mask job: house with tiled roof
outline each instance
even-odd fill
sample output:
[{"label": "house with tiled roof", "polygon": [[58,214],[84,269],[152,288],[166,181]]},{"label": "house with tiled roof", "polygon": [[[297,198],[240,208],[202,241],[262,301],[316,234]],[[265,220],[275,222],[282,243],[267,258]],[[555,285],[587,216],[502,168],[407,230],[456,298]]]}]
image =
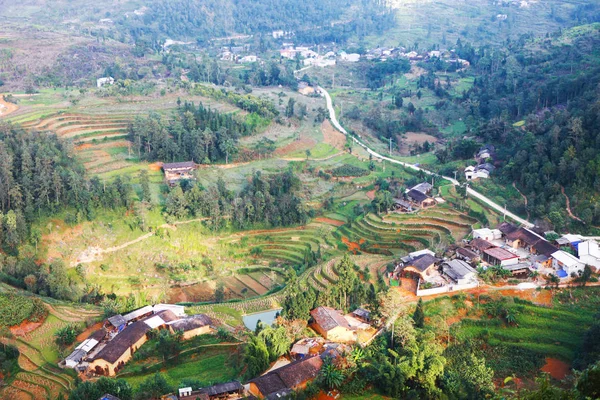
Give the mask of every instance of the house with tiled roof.
[{"label": "house with tiled roof", "polygon": [[323,360],[318,356],[313,356],[296,361],[265,374],[254,379],[249,382],[249,392],[253,395],[261,399],[269,398],[277,398],[277,393],[285,393],[289,394],[292,390],[300,390],[306,387],[308,383],[316,378],[323,364]]},{"label": "house with tiled roof", "polygon": [[348,322],[341,312],[330,307],[321,306],[314,309],[310,312],[313,322],[310,326],[324,338],[332,341],[341,342],[354,342],[356,339],[356,335],[354,330],[352,330]]},{"label": "house with tiled roof", "polygon": [[183,334],[183,339],[187,340],[193,337],[203,334],[207,334],[211,332],[212,321],[207,315],[203,314],[197,314],[188,317],[170,322],[168,325],[172,332],[181,331]]}]

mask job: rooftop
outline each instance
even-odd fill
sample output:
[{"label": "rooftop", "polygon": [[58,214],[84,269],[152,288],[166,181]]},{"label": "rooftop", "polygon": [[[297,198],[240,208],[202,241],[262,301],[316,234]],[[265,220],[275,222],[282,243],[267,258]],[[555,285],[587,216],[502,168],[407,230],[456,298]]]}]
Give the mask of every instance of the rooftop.
[{"label": "rooftop", "polygon": [[497,228],[499,230],[505,235],[518,229],[517,226],[507,222],[502,222],[504,223],[499,224]]},{"label": "rooftop", "polygon": [[414,201],[419,203],[422,202],[430,197],[420,191],[413,189],[411,189],[407,194],[407,196],[414,200]]},{"label": "rooftop", "polygon": [[340,326],[345,328],[350,329],[348,322],[340,312],[330,307],[321,306],[312,310],[310,313],[313,318],[318,325],[326,331],[328,331],[336,327]]},{"label": "rooftop", "polygon": [[124,328],[116,337],[106,344],[106,345],[93,359],[102,359],[110,363],[116,362],[130,347],[141,339],[144,335],[152,329],[143,321],[138,321]]},{"label": "rooftop", "polygon": [[217,396],[233,392],[242,391],[244,387],[237,381],[234,381],[225,383],[218,384],[205,388],[198,390],[202,393],[206,393],[210,396]]},{"label": "rooftop", "polygon": [[496,247],[484,250],[484,254],[485,253],[494,258],[500,261],[508,260],[511,259],[518,258],[518,256],[505,249],[497,247]]},{"label": "rooftop", "polygon": [[154,312],[153,311],[153,307],[149,305],[133,311],[127,314],[123,315],[123,318],[128,322],[132,320],[140,317],[146,314]]},{"label": "rooftop", "polygon": [[551,244],[551,243],[544,239],[541,239],[533,246],[537,252],[541,254],[549,257],[550,256],[555,252],[559,250],[559,249]]},{"label": "rooftop", "polygon": [[180,330],[185,332],[206,326],[210,326],[212,323],[211,319],[205,314],[197,314],[189,317],[171,322],[168,324],[175,330]]},{"label": "rooftop", "polygon": [[506,236],[509,240],[519,240],[524,242],[531,246],[535,245],[540,239],[545,240],[540,236],[529,230],[524,228],[518,228],[517,230],[507,233]]},{"label": "rooftop", "polygon": [[477,254],[470,250],[465,248],[460,247],[456,249],[456,253],[464,257],[466,257],[470,259],[474,259],[479,257]]},{"label": "rooftop", "polygon": [[189,162],[166,163],[162,165],[164,166],[162,167],[164,171],[172,170],[187,169],[194,169],[196,168],[196,164],[192,161],[187,161]]},{"label": "rooftop", "polygon": [[319,356],[315,356],[296,361],[291,363],[252,380],[250,382],[255,384],[264,397],[286,389],[294,389],[304,383],[315,378],[318,374],[322,366],[323,362]]},{"label": "rooftop", "polygon": [[455,259],[443,263],[443,269],[444,273],[454,280],[463,279],[467,276],[476,272],[474,268],[463,260]]},{"label": "rooftop", "polygon": [[473,248],[478,249],[476,250],[483,251],[495,247],[493,244],[483,239],[479,238],[470,241],[469,245]]},{"label": "rooftop", "polygon": [[108,318],[109,323],[115,327],[119,328],[118,327],[127,323],[127,320],[121,315],[119,314]]},{"label": "rooftop", "polygon": [[568,253],[562,250],[560,250],[552,254],[552,257],[562,264],[568,267],[575,266],[577,266],[583,264],[580,260],[571,254]]},{"label": "rooftop", "polygon": [[412,260],[411,262],[407,263],[405,267],[413,267],[419,271],[423,272],[433,264],[441,260],[429,254],[424,254]]},{"label": "rooftop", "polygon": [[424,194],[426,194],[430,192],[433,187],[430,183],[426,182],[423,182],[411,188],[411,191],[414,190],[418,191]]}]

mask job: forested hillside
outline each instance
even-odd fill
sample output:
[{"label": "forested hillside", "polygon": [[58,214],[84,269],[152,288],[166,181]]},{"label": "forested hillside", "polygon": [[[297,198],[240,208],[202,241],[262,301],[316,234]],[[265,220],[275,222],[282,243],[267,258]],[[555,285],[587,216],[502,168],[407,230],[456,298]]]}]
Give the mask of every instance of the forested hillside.
[{"label": "forested hillside", "polygon": [[562,186],[571,198],[572,209],[588,224],[598,224],[600,220],[600,208],[595,200],[600,188],[600,118],[600,24],[574,28],[552,37],[525,40],[521,43],[510,44],[504,52],[489,52],[477,61],[478,75],[473,88],[464,98],[470,103],[470,112],[485,121],[478,134],[485,142],[496,144],[504,166],[501,173],[507,184],[515,181],[528,197],[530,210],[536,217],[549,216],[552,223],[559,229],[566,225],[564,217],[565,199],[561,191]]}]

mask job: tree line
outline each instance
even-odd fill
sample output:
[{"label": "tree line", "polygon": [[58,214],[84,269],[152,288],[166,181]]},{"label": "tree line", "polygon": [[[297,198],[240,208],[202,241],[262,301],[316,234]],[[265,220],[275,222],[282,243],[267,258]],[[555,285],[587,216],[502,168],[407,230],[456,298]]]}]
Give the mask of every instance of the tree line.
[{"label": "tree line", "polygon": [[166,212],[176,218],[185,218],[189,216],[208,217],[212,228],[216,230],[224,226],[228,218],[236,229],[244,229],[257,224],[271,227],[304,224],[308,218],[308,212],[300,197],[301,184],[300,180],[293,171],[289,170],[284,172],[272,175],[265,175],[260,171],[256,171],[240,192],[236,193],[228,189],[224,180],[220,178],[216,184],[206,188],[193,182],[186,182],[171,189],[166,200]]}]

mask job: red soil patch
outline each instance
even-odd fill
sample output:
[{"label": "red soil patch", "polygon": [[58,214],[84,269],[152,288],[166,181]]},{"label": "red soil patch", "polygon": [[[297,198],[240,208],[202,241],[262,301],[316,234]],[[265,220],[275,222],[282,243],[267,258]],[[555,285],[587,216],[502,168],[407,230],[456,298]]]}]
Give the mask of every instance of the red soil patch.
[{"label": "red soil patch", "polygon": [[346,136],[340,132],[335,129],[331,124],[329,120],[324,120],[321,126],[321,129],[324,136],[324,143],[331,145],[336,148],[343,151],[346,143]]},{"label": "red soil patch", "polygon": [[14,336],[26,336],[28,333],[33,331],[39,327],[43,324],[43,320],[42,322],[36,322],[24,321],[20,324],[15,326],[13,326],[9,328],[11,332]]},{"label": "red soil patch", "polygon": [[83,144],[76,147],[75,150],[80,151],[88,149],[93,147],[92,144],[86,143],[88,144]]},{"label": "red soil patch", "polygon": [[527,290],[515,290],[511,289],[509,290],[501,290],[500,293],[504,296],[513,297],[517,297],[521,299],[530,301],[536,304],[545,305],[552,305],[552,292],[548,290],[542,290],[540,291],[531,289]]},{"label": "red soil patch", "polygon": [[541,369],[541,371],[549,373],[553,378],[559,380],[563,380],[570,372],[570,365],[563,361],[554,358],[546,357],[546,363]]},{"label": "red soil patch", "polygon": [[352,242],[347,238],[346,237],[342,237],[342,242],[349,248],[347,249],[355,254],[356,254],[357,251],[360,251],[360,246],[358,243]]},{"label": "red soil patch", "polygon": [[17,110],[19,107],[15,104],[8,102],[4,101],[4,100],[1,94],[0,97],[0,116],[5,116]]},{"label": "red soil patch", "polygon": [[366,195],[370,200],[374,200],[375,198],[375,190],[371,190],[366,193]]},{"label": "red soil patch", "polygon": [[152,171],[160,171],[161,169],[163,164],[161,162],[157,162],[149,165],[149,169]]},{"label": "red soil patch", "polygon": [[102,328],[103,322],[99,322],[89,327],[77,336],[76,340],[77,342],[81,342],[85,340],[94,332]]},{"label": "red soil patch", "polygon": [[329,224],[335,226],[341,226],[345,224],[345,222],[338,220],[333,219],[324,217],[318,217],[320,218],[316,218],[315,221],[320,222],[327,224]]},{"label": "red soil patch", "polygon": [[295,140],[287,145],[283,147],[276,149],[274,153],[276,157],[277,156],[283,156],[287,154],[309,149],[315,146],[316,142],[312,139],[308,138],[302,138],[299,140]]}]

